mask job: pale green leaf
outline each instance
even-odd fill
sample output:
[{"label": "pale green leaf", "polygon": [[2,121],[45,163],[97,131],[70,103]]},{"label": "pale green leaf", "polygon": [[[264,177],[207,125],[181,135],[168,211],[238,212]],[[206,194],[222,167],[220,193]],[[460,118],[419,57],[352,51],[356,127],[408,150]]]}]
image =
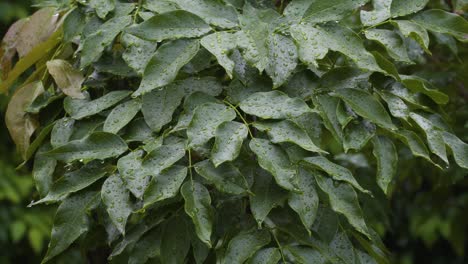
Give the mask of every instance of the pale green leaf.
[{"label": "pale green leaf", "polygon": [[193,182],[187,182],[183,185],[181,189],[181,193],[184,198],[185,202],[185,212],[192,218],[198,238],[203,242],[209,247],[211,248],[211,236],[214,214],[213,209],[211,206],[211,199],[209,191],[201,184],[197,182],[191,181]]},{"label": "pale green leaf", "polygon": [[125,32],[129,33],[143,39],[161,42],[161,41],[169,39],[192,38],[199,37],[211,31],[211,27],[200,18],[192,13],[182,10],[174,11],[156,15],[138,25],[127,28]]},{"label": "pale green leaf", "polygon": [[261,92],[255,93],[251,95],[240,103],[240,107],[245,113],[263,118],[264,119],[283,119],[300,116],[301,115],[308,112],[313,112],[308,106],[302,99],[296,98],[290,98],[285,94],[281,92],[277,91],[271,91],[269,92]]},{"label": "pale green leaf", "polygon": [[114,133],[115,134],[132,121],[139,111],[140,111],[142,103],[139,99],[133,99],[118,105],[110,112],[105,121],[103,129],[104,132]]},{"label": "pale green leaf", "polygon": [[130,95],[130,91],[123,90],[121,91],[113,91],[108,93],[103,96],[91,101],[87,99],[72,99],[71,97],[67,97],[64,101],[64,108],[67,113],[74,119],[78,120],[90,116],[97,114],[105,110],[121,101]]},{"label": "pale green leaf", "polygon": [[137,91],[133,92],[134,97],[141,95],[157,88],[159,88],[169,84],[175,79],[180,69],[192,59],[197,54],[200,45],[198,40],[190,40],[183,39],[165,43],[160,47],[159,47],[146,66],[141,83]]},{"label": "pale green leaf", "polygon": [[211,152],[211,159],[216,168],[223,163],[227,161],[231,161],[237,158],[240,152],[243,142],[246,138],[248,133],[248,129],[246,125],[236,122],[232,121],[228,121],[221,124],[217,127],[215,135],[215,142]]},{"label": "pale green leaf", "polygon": [[368,2],[370,0],[315,0],[310,2],[310,6],[305,12],[303,20],[310,23],[320,23],[330,21],[336,21],[340,20],[350,13]]},{"label": "pale green leaf", "polygon": [[398,159],[398,154],[395,146],[391,140],[386,137],[380,136],[376,136],[373,140],[373,154],[377,160],[377,182],[379,186],[384,192],[386,194],[388,194],[388,187],[396,175],[397,171]]},{"label": "pale green leaf", "polygon": [[117,228],[121,234],[125,235],[125,228],[127,221],[127,219],[133,210],[128,190],[126,188],[120,176],[115,174],[111,176],[106,179],[102,186],[101,192],[101,196],[103,204],[104,204],[112,222]]},{"label": "pale green leaf", "polygon": [[413,0],[409,1],[405,0],[392,0],[391,3],[391,13],[392,17],[404,16],[410,14],[415,13],[423,9],[429,1],[430,0]]},{"label": "pale green leaf", "polygon": [[230,163],[226,163],[218,167],[214,167],[210,160],[205,160],[194,165],[196,172],[210,183],[214,185],[219,191],[235,195],[243,194],[248,192],[248,184],[245,178],[240,171],[240,170]]},{"label": "pale green leaf", "polygon": [[390,18],[391,16],[391,7],[392,1],[386,0],[374,0],[372,1],[373,5],[373,10],[371,11],[361,10],[360,14],[360,18],[363,25],[366,26],[373,26],[378,24]]},{"label": "pale green leaf", "polygon": [[144,203],[143,207],[145,208],[159,201],[170,198],[175,197],[179,192],[181,186],[187,175],[187,167],[179,166],[176,165],[163,171],[159,175],[154,176],[150,184],[146,190],[143,197]]},{"label": "pale green leaf", "polygon": [[236,264],[240,264],[245,262],[251,257],[260,249],[269,243],[272,238],[267,230],[263,229],[264,230],[254,230],[247,232],[239,234],[232,239],[229,243],[224,257],[221,263],[224,264],[231,263]]},{"label": "pale green leaf", "polygon": [[228,32],[217,32],[204,37],[200,41],[201,45],[216,57],[218,62],[226,71],[229,77],[231,78],[233,77],[234,63],[229,57],[229,53],[237,46],[236,39],[236,35]]},{"label": "pale green leaf", "polygon": [[158,45],[154,42],[145,40],[134,36],[130,34],[122,34],[120,41],[125,48],[125,50],[122,54],[122,58],[127,64],[131,68],[136,71],[139,75],[143,74],[145,69],[156,49]]},{"label": "pale green leaf", "polygon": [[273,89],[277,88],[284,84],[291,75],[294,69],[296,68],[298,56],[296,47],[292,39],[288,37],[275,33],[269,34],[267,45],[268,47],[268,57],[269,59],[265,69],[266,73],[272,78],[273,82]]}]

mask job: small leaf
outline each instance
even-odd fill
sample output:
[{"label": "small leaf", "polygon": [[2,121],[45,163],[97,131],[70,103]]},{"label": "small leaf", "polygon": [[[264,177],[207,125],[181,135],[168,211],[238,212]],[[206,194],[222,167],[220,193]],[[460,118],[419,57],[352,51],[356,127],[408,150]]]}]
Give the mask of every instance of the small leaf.
[{"label": "small leaf", "polygon": [[104,51],[105,47],[111,44],[117,35],[126,27],[131,24],[132,20],[131,16],[121,16],[110,19],[99,27],[96,31],[85,38],[82,44],[82,51],[81,58],[80,67],[83,68],[98,60],[101,56]]},{"label": "small leaf", "polygon": [[298,175],[298,184],[300,187],[301,193],[290,193],[288,201],[289,206],[298,214],[305,228],[310,232],[312,226],[317,216],[317,212],[319,203],[319,198],[315,186],[315,182],[313,173],[300,167]]},{"label": "small leaf", "polygon": [[186,220],[181,216],[176,216],[168,220],[164,228],[161,240],[161,263],[175,264],[184,263],[187,254],[190,248],[190,236],[189,231]]},{"label": "small leaf", "polygon": [[30,138],[39,125],[37,119],[25,112],[25,110],[40,94],[44,92],[44,89],[41,82],[35,82],[26,85],[18,89],[13,95],[8,105],[5,116],[5,122],[9,132],[24,160],[26,157],[27,151],[30,145]]},{"label": "small leaf", "polygon": [[465,169],[468,169],[468,144],[459,139],[458,137],[450,133],[446,132],[442,132],[445,143],[451,150],[455,160],[457,164],[461,167]]},{"label": "small leaf", "polygon": [[48,71],[54,79],[59,89],[66,95],[76,99],[84,99],[85,97],[81,92],[81,86],[85,79],[81,73],[81,72],[73,68],[73,66],[66,61],[62,60],[51,60],[46,63]]},{"label": "small leaf", "polygon": [[198,16],[207,22],[213,25],[223,28],[231,28],[236,27],[238,23],[237,18],[237,12],[233,7],[217,1],[215,0],[193,0],[189,1],[183,0],[170,0],[175,3],[182,9],[192,13]]},{"label": "small leaf", "polygon": [[80,140],[74,140],[67,143],[46,153],[46,155],[61,161],[68,162],[83,159],[89,160],[96,159],[101,160],[112,157],[115,157],[121,154],[127,150],[127,145],[120,137],[114,134],[103,132],[96,132]]},{"label": "small leaf", "polygon": [[79,120],[84,118],[90,116],[97,114],[105,110],[121,101],[130,95],[130,91],[122,91],[112,91],[97,99],[90,101],[86,99],[85,100],[79,99],[72,99],[71,97],[67,97],[64,102],[64,108],[67,113],[74,119]]},{"label": "small leaf", "polygon": [[284,84],[290,76],[297,65],[297,58],[298,60],[297,50],[292,39],[276,33],[269,34],[269,36],[267,44],[268,48],[268,56],[269,60],[266,66],[265,70],[270,77],[272,78],[273,82],[273,89],[277,88]]},{"label": "small leaf", "polygon": [[287,198],[287,192],[276,185],[274,180],[272,176],[267,172],[261,169],[257,169],[257,172],[255,176],[255,180],[252,191],[255,194],[250,196],[250,209],[253,215],[259,226],[261,226],[263,222],[268,215],[271,210],[276,207],[282,204]]},{"label": "small leaf", "polygon": [[331,207],[334,211],[343,215],[347,218],[350,224],[360,232],[370,238],[370,235],[364,220],[363,214],[359,205],[357,195],[353,188],[349,184],[345,183],[336,183],[330,178],[324,177],[318,174],[317,174],[315,178],[319,187],[328,195]]},{"label": "small leaf", "polygon": [[206,143],[215,136],[216,130],[218,126],[224,122],[233,120],[236,116],[235,111],[223,105],[215,103],[206,103],[201,105],[196,108],[192,119],[187,129],[187,134],[189,141],[189,147],[197,147],[202,145]]},{"label": "small leaf", "polygon": [[108,168],[104,166],[98,161],[94,161],[85,165],[77,170],[65,173],[62,177],[55,181],[51,188],[46,197],[36,202],[32,203],[32,205],[43,203],[56,202],[62,200],[70,194],[77,192],[84,189],[106,175]]},{"label": "small leaf", "polygon": [[106,209],[113,223],[117,228],[121,234],[125,235],[125,228],[127,221],[128,216],[132,213],[133,210],[129,194],[122,180],[119,175],[115,174],[107,178],[105,182],[103,183],[101,193],[102,201],[106,207]]},{"label": "small leaf", "polygon": [[200,42],[202,46],[215,56],[218,62],[226,71],[229,77],[231,78],[233,77],[234,63],[229,57],[229,53],[237,46],[236,35],[231,33],[225,32],[217,32],[204,37],[203,37]]},{"label": "small leaf", "polygon": [[209,192],[203,185],[197,182],[187,182],[183,185],[181,189],[181,193],[184,198],[185,202],[185,212],[192,218],[198,238],[210,248],[211,248],[211,237],[214,214],[213,209],[211,206],[211,200]]},{"label": "small leaf", "polygon": [[381,103],[377,100],[370,94],[364,90],[360,89],[352,88],[347,89],[340,89],[335,91],[335,95],[339,97],[343,100],[359,115],[365,118],[386,129],[395,130],[396,128],[387,112]]},{"label": "small leaf", "polygon": [[219,191],[230,194],[236,195],[245,194],[248,190],[248,184],[245,178],[239,170],[239,169],[230,163],[226,163],[216,168],[209,160],[205,160],[194,165],[196,172],[210,183],[212,183]]},{"label": "small leaf", "polygon": [[211,31],[211,27],[200,18],[192,13],[182,10],[178,10],[156,15],[138,25],[126,29],[125,32],[129,33],[143,39],[160,42],[168,39],[191,38],[199,37]]},{"label": "small leaf", "polygon": [[133,99],[126,102],[122,103],[117,106],[110,112],[105,121],[103,129],[104,132],[114,133],[115,134],[133,120],[140,110],[142,105],[141,101],[137,99]]},{"label": "small leaf", "polygon": [[254,230],[247,232],[239,234],[232,239],[229,243],[224,257],[221,263],[225,264],[230,263],[243,263],[251,257],[260,249],[269,243],[271,239],[271,237],[268,231],[264,229],[265,230]]},{"label": "small leaf", "polygon": [[468,42],[468,22],[461,16],[441,10],[433,9],[419,13],[412,17],[412,21],[420,25],[426,29],[430,31],[448,34],[453,36],[462,42]]},{"label": "small leaf", "polygon": [[255,93],[251,95],[240,103],[240,107],[245,113],[253,115],[260,117],[264,119],[283,119],[300,116],[301,115],[308,112],[313,112],[308,106],[302,99],[296,98],[290,98],[285,94],[281,92],[277,91],[271,91],[269,92],[261,92]]},{"label": "small leaf", "polygon": [[317,152],[326,153],[314,144],[306,132],[296,124],[289,120],[285,120],[277,122],[258,122],[253,124],[258,130],[262,131],[266,131],[272,143],[279,143],[288,142],[296,144],[301,147],[309,151],[313,152]]},{"label": "small leaf", "polygon": [[276,248],[267,248],[259,250],[248,262],[250,264],[276,264],[280,261],[281,257],[281,255],[280,251]]},{"label": "small leaf", "polygon": [[145,208],[157,202],[174,197],[178,194],[181,186],[187,175],[187,167],[179,166],[176,165],[163,171],[159,175],[154,176],[150,184],[146,190],[143,197],[144,203],[143,207]]},{"label": "small leaf", "polygon": [[65,250],[84,233],[88,231],[89,225],[88,212],[94,208],[99,203],[99,193],[93,192],[86,192],[77,194],[66,199],[58,208],[54,220],[54,225],[53,227],[50,241],[46,255],[42,261],[43,263],[47,262],[61,253]]},{"label": "small leaf", "polygon": [[379,186],[384,192],[386,194],[388,194],[388,187],[391,182],[395,176],[397,171],[398,156],[397,151],[394,145],[391,140],[385,137],[381,136],[376,136],[373,140],[374,149],[373,150],[373,154],[377,160],[377,182]]},{"label": "small leaf", "polygon": [[278,146],[271,143],[269,140],[255,138],[251,140],[249,145],[251,150],[256,154],[260,167],[270,172],[274,177],[278,185],[287,190],[295,191],[299,191],[296,181],[296,171],[293,164],[290,161],[287,155],[282,148]]},{"label": "small leaf", "polygon": [[216,167],[227,161],[232,161],[237,158],[240,152],[243,142],[246,138],[248,133],[248,129],[246,125],[236,122],[232,121],[228,121],[219,125],[216,130],[215,135],[215,142],[211,152],[211,159]]},{"label": "small leaf", "polygon": [[334,179],[334,180],[347,182],[357,189],[364,193],[371,193],[362,187],[360,185],[353,176],[351,172],[346,168],[334,163],[330,161],[324,157],[320,156],[305,158],[304,161],[307,164],[324,171]]},{"label": "small leaf", "polygon": [[199,40],[176,40],[164,44],[156,51],[146,67],[144,72],[142,81],[137,91],[133,92],[134,97],[144,94],[154,89],[162,87],[174,81],[180,69],[192,59],[197,53],[199,49]]}]

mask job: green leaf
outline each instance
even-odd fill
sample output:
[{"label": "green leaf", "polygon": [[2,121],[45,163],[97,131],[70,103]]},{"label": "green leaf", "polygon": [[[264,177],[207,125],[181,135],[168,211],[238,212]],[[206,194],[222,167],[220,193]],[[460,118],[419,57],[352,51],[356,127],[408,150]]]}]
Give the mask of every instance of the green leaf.
[{"label": "green leaf", "polygon": [[300,187],[301,193],[291,193],[288,199],[288,203],[291,208],[298,214],[305,228],[310,232],[312,226],[317,216],[318,207],[319,203],[319,198],[315,186],[315,177],[312,171],[300,168],[298,174],[298,184]]},{"label": "green leaf", "polygon": [[238,22],[237,13],[234,7],[230,6],[218,1],[214,0],[193,0],[189,1],[183,0],[169,0],[175,3],[182,9],[192,13],[198,16],[207,22],[215,26],[223,28],[232,28],[237,26]]},{"label": "green leaf", "polygon": [[98,180],[105,176],[108,172],[108,168],[104,166],[98,161],[94,161],[85,165],[77,170],[65,173],[62,177],[55,181],[47,195],[42,199],[31,204],[34,205],[42,203],[46,203],[55,202],[62,200],[70,194],[77,192],[86,188]]},{"label": "green leaf", "polygon": [[442,10],[432,9],[417,14],[412,17],[412,21],[420,25],[426,29],[430,31],[452,35],[453,36],[462,42],[468,42],[468,22],[461,16],[451,13]]},{"label": "green leaf", "polygon": [[113,223],[117,228],[121,234],[125,235],[125,228],[127,221],[128,216],[132,213],[133,209],[130,199],[129,193],[126,188],[124,183],[118,174],[108,177],[102,186],[101,195],[102,201],[106,207],[106,209]]},{"label": "green leaf", "polygon": [[73,40],[73,38],[81,34],[86,23],[85,15],[83,13],[79,8],[75,8],[72,12],[68,14],[64,20],[63,25],[63,38],[65,42],[69,42]]},{"label": "green leaf", "polygon": [[412,131],[404,130],[400,130],[395,133],[395,136],[403,142],[409,147],[411,151],[414,156],[421,157],[429,161],[429,162],[433,162],[430,158],[429,153],[426,146],[419,136],[415,133]]},{"label": "green leaf", "polygon": [[56,121],[53,128],[51,132],[51,137],[50,142],[53,148],[57,148],[69,142],[70,139],[73,133],[75,121],[74,119],[66,117],[63,118]]},{"label": "green leaf", "polygon": [[104,19],[110,11],[111,13],[115,8],[115,0],[90,0],[89,2],[89,6],[92,8],[94,8],[99,18]]},{"label": "green leaf", "polygon": [[211,152],[211,159],[215,167],[217,167],[223,163],[227,161],[231,161],[235,160],[238,156],[240,152],[243,142],[247,137],[248,131],[248,127],[244,124],[232,121],[228,121],[219,125],[216,130],[215,135],[215,142]]},{"label": "green leaf", "polygon": [[289,120],[284,120],[277,122],[260,122],[254,123],[254,127],[261,131],[266,131],[272,143],[279,143],[288,142],[296,144],[301,147],[312,152],[316,152],[327,153],[321,149],[314,144],[306,132],[306,131],[293,122]]},{"label": "green leaf", "polygon": [[39,125],[35,117],[28,115],[25,110],[40,94],[44,92],[44,89],[41,82],[35,82],[26,85],[18,89],[11,98],[6,111],[5,118],[5,122],[11,137],[13,140],[23,159],[26,159],[28,149],[30,145],[30,138]]},{"label": "green leaf", "polygon": [[415,93],[419,92],[424,94],[431,98],[433,101],[439,104],[447,104],[449,100],[448,96],[442,92],[441,92],[436,89],[431,89],[427,88],[428,84],[424,79],[414,76],[401,75],[402,81],[403,84],[410,90]]},{"label": "green leaf", "polygon": [[185,156],[185,142],[178,142],[180,143],[175,143],[167,145],[163,145],[157,148],[148,154],[144,159],[141,169],[146,170],[149,174],[154,175],[158,175],[164,170],[168,168],[181,159]]},{"label": "green leaf", "polygon": [[142,168],[142,151],[134,151],[123,157],[118,160],[117,165],[118,170],[123,180],[126,184],[127,189],[137,198],[141,198],[144,193],[146,188],[150,181],[150,177],[151,173],[143,169]]},{"label": "green leaf", "polygon": [[76,99],[84,99],[85,97],[81,92],[81,86],[85,79],[80,71],[76,70],[71,64],[66,61],[56,59],[58,60],[51,60],[46,63],[48,71],[53,77],[58,88],[66,95]]},{"label": "green leaf", "polygon": [[176,216],[173,218],[168,220],[163,232],[161,240],[161,263],[174,264],[184,263],[187,254],[190,248],[190,236],[189,231],[186,220],[181,216]]},{"label": "green leaf", "polygon": [[277,88],[283,85],[291,75],[297,65],[297,61],[298,57],[297,50],[292,39],[276,33],[270,33],[267,44],[268,48],[268,57],[269,59],[265,69],[266,73],[272,78],[273,82],[273,89]]},{"label": "green leaf", "polygon": [[181,193],[185,201],[185,212],[192,218],[198,238],[210,248],[211,248],[211,237],[214,214],[213,209],[211,206],[211,200],[209,191],[201,184],[197,182],[191,181],[193,182],[187,182],[183,185],[181,189]]},{"label": "green leaf", "polygon": [[408,121],[410,110],[409,108],[403,100],[396,96],[391,93],[384,91],[377,92],[380,96],[386,103],[392,116],[403,119],[403,120]]},{"label": "green leaf", "polygon": [[335,95],[343,100],[359,115],[386,129],[395,130],[396,128],[387,112],[381,103],[373,96],[364,90],[363,89],[349,88],[347,89],[341,89],[333,91]]},{"label": "green leaf", "polygon": [[194,165],[196,172],[210,183],[212,183],[219,191],[230,194],[237,195],[243,194],[249,191],[248,188],[248,184],[245,178],[239,170],[239,169],[230,163],[226,163],[218,167],[214,167],[212,163],[208,160],[205,160]]},{"label": "green leaf", "polygon": [[297,181],[296,172],[294,165],[292,164],[284,150],[280,147],[271,143],[269,140],[255,138],[250,141],[249,145],[251,150],[256,154],[260,167],[270,172],[274,177],[278,185],[287,190],[295,191],[299,191],[296,181]]},{"label": "green leaf", "polygon": [[391,16],[391,7],[392,1],[384,0],[373,0],[373,10],[371,11],[361,10],[360,14],[360,18],[363,25],[366,26],[373,26],[378,24],[390,18]]},{"label": "green leaf", "polygon": [[340,20],[353,11],[368,2],[370,0],[316,0],[310,2],[310,6],[305,12],[304,16],[303,21],[310,23],[320,23],[330,21],[336,21]]},{"label": "green leaf", "polygon": [[343,145],[345,152],[347,152],[352,149],[355,150],[361,150],[368,142],[374,135],[376,130],[375,126],[368,122],[369,121],[358,121],[354,122],[346,127],[343,132],[344,135],[343,140]]},{"label": "green leaf", "polygon": [[400,30],[403,35],[403,36],[412,38],[413,39],[419,43],[428,54],[431,54],[429,50],[428,51],[430,41],[428,33],[426,29],[418,24],[408,20],[393,20],[392,23],[396,24]]},{"label": "green leaf", "polygon": [[351,264],[355,264],[356,262],[356,258],[353,245],[344,231],[340,230],[335,234],[335,235],[329,246],[330,247],[330,251],[332,252],[341,259],[344,263]]},{"label": "green leaf", "polygon": [[264,119],[283,119],[300,116],[301,115],[308,112],[313,112],[308,106],[302,99],[296,98],[290,98],[285,94],[281,92],[277,91],[271,91],[269,92],[261,92],[255,93],[251,95],[240,103],[240,107],[245,113],[263,118]]},{"label": "green leaf", "polygon": [[153,131],[158,132],[160,131],[162,127],[171,121],[173,114],[179,105],[184,95],[184,91],[180,87],[166,86],[164,88],[152,91],[143,95],[142,100],[142,112],[146,122]]},{"label": "green leaf", "polygon": [[371,71],[383,72],[383,70],[377,64],[373,55],[366,50],[363,44],[363,41],[355,32],[348,28],[335,24],[318,25],[314,26],[310,24],[300,24],[291,26],[291,34],[298,44],[300,50],[299,57],[304,63],[316,65],[316,60],[323,59],[329,50],[340,52],[350,58],[359,68]]},{"label": "green leaf", "polygon": [[187,129],[187,134],[189,141],[189,147],[197,147],[201,146],[206,143],[215,136],[216,130],[218,126],[224,122],[233,120],[237,116],[234,110],[223,105],[215,103],[206,103],[201,105],[196,108],[191,121]]},{"label": "green leaf", "polygon": [[373,154],[377,160],[377,182],[380,188],[383,190],[385,194],[388,194],[388,187],[391,182],[396,175],[397,171],[398,159],[398,154],[395,146],[391,140],[386,137],[381,136],[377,136],[373,138]]},{"label": "green leaf", "polygon": [[408,63],[412,63],[407,53],[406,46],[402,38],[396,33],[394,31],[382,29],[370,29],[365,31],[365,35],[367,39],[374,40],[378,42],[384,46],[387,50],[388,54],[395,60],[404,62]]},{"label": "green leaf", "polygon": [[82,49],[80,67],[83,68],[89,65],[99,59],[104,51],[105,47],[111,44],[117,35],[126,27],[132,22],[132,16],[122,16],[120,17],[116,17],[109,20],[100,26],[98,30],[86,37],[82,43]]},{"label": "green leaf", "polygon": [[96,132],[80,140],[74,140],[67,143],[46,153],[47,156],[52,157],[60,161],[69,162],[82,159],[91,160],[95,159],[102,160],[112,157],[115,157],[127,151],[127,145],[120,137],[114,134],[103,132]]},{"label": "green leaf", "polygon": [[179,166],[176,165],[169,168],[154,176],[150,184],[146,190],[143,197],[144,203],[143,207],[145,208],[157,202],[174,197],[178,194],[181,186],[187,175],[187,167]]},{"label": "green leaf", "polygon": [[133,99],[118,105],[110,112],[105,121],[103,129],[104,132],[114,133],[115,134],[132,121],[137,114],[140,110],[142,105],[141,101],[137,99]]},{"label": "green leaf", "polygon": [[51,237],[46,255],[42,261],[42,263],[46,263],[64,251],[76,240],[84,233],[88,231],[89,225],[88,212],[98,205],[99,197],[99,193],[93,192],[86,192],[77,194],[66,199],[58,208],[54,220]]},{"label": "green leaf", "polygon": [[129,264],[133,264],[146,263],[150,259],[160,257],[161,253],[162,233],[162,229],[158,227],[152,229],[145,234],[135,245],[132,250],[128,262]]},{"label": "green leaf", "polygon": [[187,129],[187,128],[192,120],[196,107],[200,106],[206,103],[221,103],[213,97],[201,92],[195,92],[186,97],[184,104],[184,110],[179,117],[177,125],[171,131],[178,131]]},{"label": "green leaf", "polygon": [[267,248],[259,250],[248,262],[250,264],[276,264],[280,261],[281,257],[281,255],[280,251],[276,248]]},{"label": "green leaf", "polygon": [[353,176],[351,172],[346,168],[334,163],[330,161],[324,157],[320,156],[305,158],[304,161],[307,164],[324,171],[329,175],[336,181],[343,181],[348,183],[357,189],[364,193],[371,193],[362,187],[360,185]]},{"label": "green leaf", "polygon": [[426,136],[427,141],[430,151],[443,160],[446,164],[450,164],[449,163],[447,156],[445,144],[444,139],[442,133],[430,120],[426,118],[421,115],[414,113],[410,113],[411,119],[422,129]]},{"label": "green leaf", "polygon": [[401,0],[392,0],[391,5],[391,13],[392,17],[404,16],[410,14],[415,13],[421,10],[426,6],[429,1],[430,0],[415,0],[411,1]]},{"label": "green leaf", "polygon": [[200,18],[192,13],[182,10],[174,11],[156,15],[138,25],[126,29],[125,32],[129,33],[143,39],[160,42],[169,39],[192,38],[199,37],[211,31],[211,27]]},{"label": "green leaf", "polygon": [[64,108],[67,113],[74,119],[79,120],[84,118],[90,116],[97,114],[105,110],[121,101],[130,95],[130,91],[121,90],[123,91],[114,91],[110,92],[99,98],[94,100],[80,99],[72,99],[71,97],[67,97],[64,102]]},{"label": "green leaf", "polygon": [[271,237],[268,231],[264,229],[265,230],[254,230],[247,232],[239,234],[232,239],[229,243],[224,257],[221,263],[225,264],[228,263],[243,263],[251,257],[260,249],[270,243]]},{"label": "green leaf", "polygon": [[122,45],[126,48],[122,55],[122,59],[126,62],[128,66],[136,71],[139,75],[143,75],[145,69],[155,51],[157,47],[157,43],[139,38],[129,34],[122,34],[121,39],[120,38]]},{"label": "green leaf", "polygon": [[349,184],[345,183],[336,183],[330,178],[324,177],[318,174],[314,176],[319,187],[328,195],[330,204],[332,208],[335,212],[339,213],[345,216],[350,224],[360,232],[368,237],[370,237],[368,229],[364,220],[363,214],[358,201],[357,195],[353,188]]},{"label": "green leaf", "polygon": [[137,91],[133,92],[134,97],[144,94],[154,89],[162,87],[174,81],[180,69],[192,59],[197,53],[199,49],[199,40],[176,40],[164,44],[156,51],[146,67],[144,72],[142,81]]},{"label": "green leaf", "polygon": [[48,151],[52,148],[49,144],[43,144],[39,149],[35,156],[34,161],[32,172],[32,176],[33,176],[36,188],[41,197],[46,196],[50,189],[53,183],[53,174],[56,168],[57,162],[55,159],[43,155],[43,153]]},{"label": "green leaf", "polygon": [[442,132],[443,138],[445,143],[451,150],[455,160],[458,165],[463,168],[468,169],[468,144],[459,139],[458,137],[453,134],[446,132]]},{"label": "green leaf", "polygon": [[229,53],[234,49],[235,49],[237,45],[236,40],[237,36],[231,33],[222,31],[224,32],[217,32],[209,35],[202,38],[200,42],[202,46],[215,56],[218,62],[226,71],[229,77],[231,78],[233,77],[234,63],[229,57]]},{"label": "green leaf", "polygon": [[276,185],[274,180],[272,176],[267,172],[261,169],[257,169],[254,184],[252,188],[253,195],[250,196],[250,209],[253,215],[259,226],[261,226],[263,222],[268,215],[271,210],[276,207],[282,204],[287,198],[288,193],[284,190],[280,188]]},{"label": "green leaf", "polygon": [[196,92],[202,92],[207,95],[213,96],[217,96],[221,94],[223,90],[223,86],[221,82],[214,77],[208,76],[201,77],[191,77],[183,80],[179,80],[170,85],[171,86],[181,87],[185,92],[186,96]]},{"label": "green leaf", "polygon": [[335,98],[328,95],[319,95],[314,102],[318,109],[319,113],[323,120],[325,126],[331,133],[337,142],[343,142],[343,133],[341,125],[336,114],[336,110],[340,101],[338,98]]}]

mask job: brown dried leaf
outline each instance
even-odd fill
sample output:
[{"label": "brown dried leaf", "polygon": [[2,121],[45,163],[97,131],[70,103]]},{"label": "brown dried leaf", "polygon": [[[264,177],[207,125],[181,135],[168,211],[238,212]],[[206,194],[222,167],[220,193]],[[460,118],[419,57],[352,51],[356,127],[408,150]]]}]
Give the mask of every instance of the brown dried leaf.
[{"label": "brown dried leaf", "polygon": [[0,53],[0,70],[2,74],[2,79],[6,79],[8,74],[12,67],[12,61],[17,51],[16,46],[18,35],[27,21],[26,19],[21,19],[13,24],[8,30],[3,39],[1,44]]},{"label": "brown dried leaf", "polygon": [[59,89],[63,91],[63,93],[73,98],[78,99],[83,99],[85,98],[81,91],[81,86],[85,79],[79,70],[75,69],[71,64],[66,61],[62,60],[52,60],[47,62],[47,69],[54,79]]}]

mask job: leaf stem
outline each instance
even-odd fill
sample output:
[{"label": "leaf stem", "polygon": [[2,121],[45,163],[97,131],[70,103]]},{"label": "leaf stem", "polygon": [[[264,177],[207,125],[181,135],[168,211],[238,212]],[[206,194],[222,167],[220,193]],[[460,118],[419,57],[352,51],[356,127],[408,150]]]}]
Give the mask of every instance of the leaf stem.
[{"label": "leaf stem", "polygon": [[271,234],[272,234],[280,252],[280,254],[282,258],[283,263],[287,263],[285,259],[285,258],[282,245],[280,243],[274,231],[275,231],[275,228],[271,228],[273,229],[270,229]]},{"label": "leaf stem", "polygon": [[224,100],[222,101],[230,107],[230,108],[234,110],[239,117],[247,127],[249,135],[253,140],[254,137],[250,129],[250,125],[249,124],[242,115],[239,111],[236,106],[232,105],[231,103],[226,100]]}]

